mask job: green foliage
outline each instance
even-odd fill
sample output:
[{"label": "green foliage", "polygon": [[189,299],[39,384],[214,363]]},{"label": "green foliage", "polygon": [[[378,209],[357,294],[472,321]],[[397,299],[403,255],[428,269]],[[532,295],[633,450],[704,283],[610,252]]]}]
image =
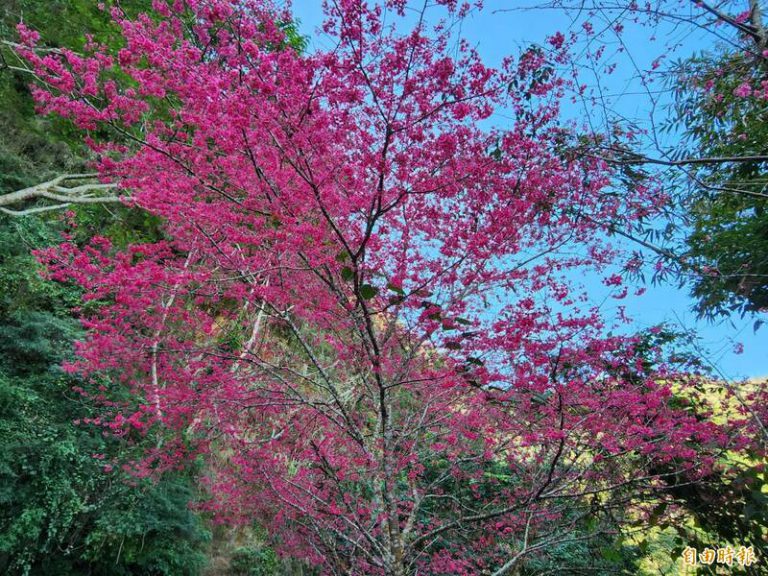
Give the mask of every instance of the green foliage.
[{"label": "green foliage", "polygon": [[[9,67],[21,67],[9,47],[1,46],[0,51],[0,100],[4,103],[0,109],[0,192],[15,190],[46,180],[62,172],[72,172],[83,168],[85,155],[80,136],[66,121],[36,116],[28,87],[32,77]],[[84,46],[86,32],[93,34],[96,39],[107,40],[114,31],[107,14],[97,9],[96,3],[89,0],[6,0],[0,6],[0,39],[14,41],[15,27],[19,20],[40,31],[49,47],[66,46],[78,50]],[[149,3],[145,1],[133,0],[121,3],[135,9]]]},{"label": "green foliage", "polygon": [[81,333],[77,322],[69,316],[69,307],[79,300],[76,291],[42,279],[29,248],[42,247],[56,239],[55,226],[36,219],[0,219],[0,345],[0,572],[10,574],[55,575],[80,574],[198,574],[205,561],[204,553],[208,536],[201,519],[187,507],[195,496],[191,476],[167,477],[156,483],[147,481],[128,483],[119,468],[107,473],[104,466],[127,458],[142,445],[130,446],[114,438],[104,436],[99,428],[73,425],[73,420],[98,417],[96,409],[71,390],[77,382],[57,367],[71,352],[71,342]]},{"label": "green foliage", "polygon": [[108,459],[117,455],[118,445],[90,429],[77,429],[66,417],[74,400],[66,398],[69,383],[64,379],[37,379],[48,389],[38,392],[32,389],[28,380],[16,382],[0,377],[0,510],[0,572],[11,574],[168,574],[197,574],[205,561],[204,551],[207,535],[200,521],[186,506],[193,496],[189,478],[164,479],[156,484],[129,485],[119,472],[103,472],[103,461],[93,457],[101,453]]},{"label": "green foliage", "polygon": [[[206,564],[210,535],[201,517],[188,507],[197,496],[192,472],[180,472],[157,481],[131,479],[122,472],[120,463],[139,455],[154,438],[133,438],[130,442],[104,435],[99,427],[74,423],[99,417],[98,408],[72,390],[79,382],[58,368],[72,353],[72,342],[83,334],[70,311],[81,303],[77,290],[42,279],[32,251],[59,242],[62,225],[57,213],[38,217],[12,218],[0,215],[0,498],[0,573],[40,575],[110,574],[118,575],[198,575]],[[82,135],[65,120],[36,116],[28,85],[32,77],[17,69],[20,63],[8,46],[0,46],[0,193],[7,193],[48,180],[59,174],[88,171],[89,152],[82,144]],[[88,34],[116,49],[120,47],[117,31],[108,14],[92,0],[8,0],[0,4],[0,40],[15,40],[15,25],[20,21],[39,31],[46,47],[64,46],[82,51]],[[70,231],[76,243],[86,242],[95,234],[108,236],[117,247],[159,240],[161,233],[158,219],[142,211],[115,205],[76,207],[78,227]],[[243,574],[280,574],[275,554],[266,548],[239,551],[237,558]],[[281,24],[293,49],[304,50],[305,43],[293,22]],[[134,14],[150,7],[150,0],[120,0],[119,8]],[[165,108],[159,104],[152,114],[163,115]]]},{"label": "green foliage", "polygon": [[142,486],[132,486],[122,483],[115,492],[119,506],[112,504],[104,507],[85,543],[88,549],[86,559],[95,566],[111,566],[110,572],[120,574],[143,574],[188,575],[198,574],[206,564],[206,545],[210,537],[199,516],[190,511],[188,505],[196,496],[188,476],[173,477],[166,476],[158,483],[146,483]]},{"label": "green foliage", "polygon": [[255,547],[241,547],[234,551],[231,558],[229,571],[232,576],[272,576],[279,573],[280,562],[276,554],[271,548]]},{"label": "green foliage", "polygon": [[[45,2],[38,0],[6,0],[0,8],[0,18],[2,22],[0,32],[6,38],[10,37],[17,22],[24,21],[27,25],[45,32],[46,43],[52,46],[65,46],[80,50],[85,43],[85,33],[94,33],[101,37],[109,26],[109,15],[97,9],[96,3],[89,0],[49,0]],[[138,3],[134,1],[125,3],[132,7]]]},{"label": "green foliage", "polygon": [[[692,191],[686,198],[690,227],[686,240],[688,258],[701,272],[693,282],[693,294],[698,300],[697,310],[700,315],[713,318],[737,312],[743,314],[768,309],[768,221],[768,162],[758,159],[751,161],[719,161],[688,166],[687,173],[693,183]],[[677,64],[673,77],[675,100],[673,117],[670,127],[682,131],[683,142],[677,157],[708,158],[738,158],[765,157],[768,152],[768,125],[763,98],[738,96],[737,89],[746,82],[755,87],[768,73],[768,63],[764,57],[740,51],[736,52],[732,48],[702,54]]]},{"label": "green foliage", "polygon": [[569,575],[588,574],[596,576],[606,576],[633,575],[637,573],[635,562],[638,556],[638,550],[624,544],[621,538],[608,535],[602,535],[581,540],[585,534],[577,531],[569,539],[544,549],[542,553],[528,560],[520,571],[521,576],[533,576],[541,574],[556,574]]},{"label": "green foliage", "polygon": [[748,545],[762,546],[768,530],[768,495],[765,490],[766,486],[765,474],[754,466],[747,466],[731,463],[733,470],[714,475],[705,482],[695,485],[685,484],[681,481],[670,480],[670,493],[682,503],[691,514],[699,530],[698,539],[708,544],[728,542],[739,545]]},{"label": "green foliage", "polygon": [[[71,353],[72,343],[82,332],[69,311],[80,302],[76,290],[42,279],[32,251],[59,242],[61,226],[55,215],[45,219],[0,217],[0,460],[0,573],[40,575],[154,574],[198,574],[204,565],[208,534],[201,520],[187,505],[195,497],[192,477],[179,475],[156,482],[129,483],[117,464],[143,448],[104,436],[97,427],[75,426],[72,421],[98,417],[97,410],[71,390],[77,382],[57,368]],[[65,122],[37,117],[26,85],[29,78],[2,68],[0,78],[0,194],[38,183],[61,173],[83,170],[86,156],[79,137]],[[13,27],[20,17],[43,34],[48,45],[82,46],[87,30],[104,39],[110,34],[110,23],[94,2],[82,0],[11,0],[0,5],[0,38],[13,38]],[[85,240],[95,232],[111,236],[119,245],[156,237],[158,224],[146,214],[121,207],[80,209],[76,240]],[[4,49],[5,62],[12,63],[13,55]],[[104,469],[114,461],[115,469],[107,473]],[[135,7],[141,2],[126,2]]]}]

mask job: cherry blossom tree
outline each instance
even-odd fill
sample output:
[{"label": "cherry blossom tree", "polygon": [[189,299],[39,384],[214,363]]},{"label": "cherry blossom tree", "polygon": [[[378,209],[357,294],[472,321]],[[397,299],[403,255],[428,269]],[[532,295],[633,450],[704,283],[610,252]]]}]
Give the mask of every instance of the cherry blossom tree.
[{"label": "cherry blossom tree", "polygon": [[[263,0],[155,0],[153,13],[130,19],[117,8],[111,12],[125,43],[117,52],[92,41],[86,53],[40,51],[38,34],[22,26],[19,53],[40,78],[34,93],[42,110],[69,118],[87,134],[103,185],[131,191],[120,200],[161,218],[164,240],[118,250],[100,236],[81,246],[71,238],[39,256],[53,278],[78,284],[86,293],[81,311],[88,334],[69,369],[88,379],[81,394],[104,407],[103,416],[90,422],[129,440],[152,432],[159,440],[143,460],[122,465],[138,476],[158,474],[198,457],[207,460],[209,499],[203,506],[225,522],[264,522],[282,552],[306,559],[328,574],[507,574],[551,545],[615,532],[617,518],[651,514],[647,504],[668,475],[689,483],[707,475],[720,451],[744,443],[725,428],[698,418],[675,399],[696,380],[666,367],[660,357],[651,370],[640,338],[609,334],[611,324],[572,281],[580,270],[598,270],[620,298],[627,289],[609,268],[617,253],[605,240],[603,222],[633,221],[658,210],[659,196],[648,188],[623,197],[611,192],[612,167],[604,159],[572,152],[580,127],[562,122],[558,105],[567,87],[552,65],[567,62],[567,44],[561,35],[551,38],[552,57],[533,47],[494,70],[451,32],[470,7],[454,0],[412,6],[403,0],[372,6],[359,0],[327,1],[324,31],[336,41],[328,50],[304,55],[287,42],[284,27],[292,15]],[[492,126],[496,110],[514,118],[503,126]]]}]

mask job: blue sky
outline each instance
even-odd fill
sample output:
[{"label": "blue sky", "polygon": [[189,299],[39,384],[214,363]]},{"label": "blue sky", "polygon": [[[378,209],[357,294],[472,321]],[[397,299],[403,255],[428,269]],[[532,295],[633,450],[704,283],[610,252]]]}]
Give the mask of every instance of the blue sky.
[{"label": "blue sky", "polygon": [[[687,289],[670,285],[646,286],[647,292],[638,298],[630,296],[615,305],[624,305],[636,328],[648,327],[664,322],[675,328],[695,331],[699,338],[697,353],[717,368],[720,375],[729,378],[768,376],[768,354],[766,349],[768,326],[764,327],[755,334],[752,327],[756,318],[735,318],[716,324],[697,320],[691,309],[693,304]],[[515,10],[530,3],[513,0],[486,0],[484,12],[472,14],[462,25],[460,33],[476,47],[489,65],[497,65],[505,55],[518,53],[520,47],[532,42],[541,42],[550,34],[567,28],[570,22],[562,12],[550,10]],[[330,47],[330,40],[317,33],[322,17],[321,0],[293,0],[294,13],[300,22],[301,33],[309,37],[309,51]],[[662,40],[648,42],[648,31],[628,29],[624,36],[639,67],[647,67],[664,49]],[[629,117],[648,117],[650,103],[641,96],[636,94],[619,98],[616,103],[623,114]],[[619,67],[612,77],[600,80],[606,82],[605,88],[618,93],[635,92],[631,66]],[[595,302],[602,302],[607,291],[597,278],[585,280],[586,287]],[[700,36],[689,36],[679,54],[704,46],[707,39]],[[739,355],[733,351],[737,342],[743,344],[743,352]],[[575,108],[565,112],[578,118],[580,110]],[[505,118],[499,116],[498,123],[503,124]]]}]

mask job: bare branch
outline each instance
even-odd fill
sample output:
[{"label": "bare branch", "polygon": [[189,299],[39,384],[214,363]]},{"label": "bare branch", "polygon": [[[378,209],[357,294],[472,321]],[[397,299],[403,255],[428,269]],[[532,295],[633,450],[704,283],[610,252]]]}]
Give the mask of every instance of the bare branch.
[{"label": "bare branch", "polygon": [[[91,173],[84,174],[63,174],[51,180],[20,190],[0,195],[0,212],[14,216],[22,216],[65,208],[73,204],[96,204],[121,202],[125,196],[110,194],[105,195],[103,192],[117,190],[117,185],[113,183],[101,183],[95,180],[98,175]],[[28,208],[9,208],[9,206],[17,206],[26,202],[40,199],[50,200],[54,203]],[[69,187],[67,183],[75,183]]]}]

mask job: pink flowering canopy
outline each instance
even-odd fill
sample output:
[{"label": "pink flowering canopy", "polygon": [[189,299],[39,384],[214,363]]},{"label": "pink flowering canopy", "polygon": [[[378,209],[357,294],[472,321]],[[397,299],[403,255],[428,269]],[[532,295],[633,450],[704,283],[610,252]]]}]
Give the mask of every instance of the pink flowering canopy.
[{"label": "pink flowering canopy", "polygon": [[[120,184],[129,204],[161,218],[163,240],[119,249],[97,236],[84,246],[69,240],[41,256],[53,278],[78,284],[84,291],[83,321],[89,332],[69,369],[85,377],[82,394],[104,406],[104,416],[92,422],[119,436],[156,435],[158,444],[143,460],[122,465],[137,476],[161,473],[200,456],[206,461],[207,508],[221,521],[266,524],[279,550],[316,564],[323,574],[505,574],[523,557],[565,539],[590,514],[595,534],[669,474],[707,475],[718,452],[738,440],[669,399],[689,381],[641,351],[641,339],[608,335],[606,321],[571,281],[581,270],[606,271],[616,252],[605,243],[601,222],[638,219],[656,211],[659,198],[649,190],[625,198],[610,192],[611,170],[602,160],[569,152],[577,129],[560,121],[559,102],[567,87],[553,67],[566,63],[568,43],[558,34],[546,51],[533,48],[493,70],[467,44],[453,41],[451,26],[469,7],[447,0],[416,13],[401,0],[371,6],[360,0],[327,2],[324,31],[334,40],[330,49],[307,54],[294,48],[283,31],[291,15],[262,0],[154,0],[152,14],[129,19],[117,8],[111,13],[124,41],[118,52],[93,43],[86,53],[37,51],[38,35],[22,27],[23,53],[40,78],[34,93],[41,109],[70,119],[88,135],[103,180]],[[511,118],[503,127],[492,127],[496,110]]]}]

